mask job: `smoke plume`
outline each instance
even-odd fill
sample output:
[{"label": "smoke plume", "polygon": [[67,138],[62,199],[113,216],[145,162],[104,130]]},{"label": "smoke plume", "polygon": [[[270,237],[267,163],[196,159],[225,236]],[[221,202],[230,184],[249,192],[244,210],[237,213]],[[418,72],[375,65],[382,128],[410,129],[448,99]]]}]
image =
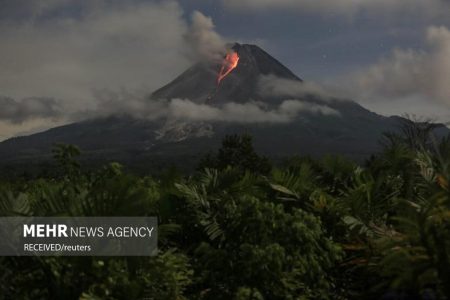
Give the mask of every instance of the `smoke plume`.
[{"label": "smoke plume", "polygon": [[215,31],[215,27],[211,18],[204,15],[198,11],[192,13],[190,29],[185,35],[186,42],[189,46],[188,56],[195,61],[220,61],[225,53],[226,44],[222,37]]}]

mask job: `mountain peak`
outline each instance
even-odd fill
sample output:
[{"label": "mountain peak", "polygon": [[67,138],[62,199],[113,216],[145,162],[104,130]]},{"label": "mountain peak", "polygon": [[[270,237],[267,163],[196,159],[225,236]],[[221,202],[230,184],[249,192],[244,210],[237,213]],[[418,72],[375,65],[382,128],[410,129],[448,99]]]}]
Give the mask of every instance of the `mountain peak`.
[{"label": "mountain peak", "polygon": [[221,64],[213,63],[208,64],[202,63],[197,63],[165,86],[154,92],[150,97],[154,99],[163,99],[186,98],[194,102],[199,103],[213,102],[214,103],[223,103],[231,101],[236,102],[246,102],[250,100],[259,100],[258,89],[258,83],[261,76],[268,75],[273,75],[281,78],[302,81],[299,77],[272,56],[256,45],[235,43],[230,45],[232,50],[236,52],[239,58],[237,65],[219,84],[217,79],[221,69]]},{"label": "mountain peak", "polygon": [[290,70],[286,67],[280,62],[257,45],[251,44],[244,44],[234,43],[232,49],[237,52],[240,58],[241,64],[247,65],[248,64],[254,64],[261,75],[274,75],[278,77],[288,79],[301,81],[301,79]]}]

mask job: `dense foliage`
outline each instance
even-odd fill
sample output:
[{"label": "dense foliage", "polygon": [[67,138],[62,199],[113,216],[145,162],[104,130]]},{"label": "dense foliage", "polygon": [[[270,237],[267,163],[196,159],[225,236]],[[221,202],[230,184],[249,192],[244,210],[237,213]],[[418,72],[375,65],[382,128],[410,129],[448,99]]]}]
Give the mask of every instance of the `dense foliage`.
[{"label": "dense foliage", "polygon": [[341,157],[328,157],[318,160],[302,157],[290,158],[283,167],[272,168],[268,160],[257,155],[251,145],[251,137],[228,136],[222,148],[204,159],[199,170],[193,176],[182,176],[170,170],[157,178],[136,176],[124,171],[118,163],[112,163],[94,172],[83,171],[75,158],[80,152],[75,146],[60,145],[55,148],[54,155],[60,167],[60,176],[0,183],[0,214],[4,216],[159,216],[159,255],[152,257],[0,257],[0,298],[5,299],[408,299],[450,299],[450,137],[437,141],[431,137],[432,128],[426,124],[406,123],[402,134],[387,134],[382,152],[372,157],[362,166]]}]

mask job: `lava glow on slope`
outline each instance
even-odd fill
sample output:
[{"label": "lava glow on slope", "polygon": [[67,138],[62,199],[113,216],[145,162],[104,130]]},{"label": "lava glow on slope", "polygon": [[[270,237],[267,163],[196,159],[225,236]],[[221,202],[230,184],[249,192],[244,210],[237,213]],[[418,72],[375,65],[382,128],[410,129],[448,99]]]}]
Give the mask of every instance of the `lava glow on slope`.
[{"label": "lava glow on slope", "polygon": [[226,55],[223,61],[219,74],[218,73],[217,84],[219,85],[222,80],[234,69],[237,67],[239,59],[239,55],[234,50]]}]

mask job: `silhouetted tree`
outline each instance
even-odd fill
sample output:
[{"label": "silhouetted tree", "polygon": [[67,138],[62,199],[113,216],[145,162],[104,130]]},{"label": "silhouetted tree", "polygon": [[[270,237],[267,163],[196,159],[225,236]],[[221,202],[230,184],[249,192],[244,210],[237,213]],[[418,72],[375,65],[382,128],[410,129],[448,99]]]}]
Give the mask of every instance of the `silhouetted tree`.
[{"label": "silhouetted tree", "polygon": [[215,153],[210,153],[203,158],[199,165],[199,169],[212,168],[222,170],[226,169],[228,167],[232,167],[240,169],[244,171],[251,171],[260,174],[268,174],[272,168],[268,158],[257,154],[252,143],[252,136],[245,134],[243,135],[228,135],[223,139],[221,148]]},{"label": "silhouetted tree", "polygon": [[77,175],[80,170],[80,165],[76,158],[81,154],[80,150],[77,146],[66,144],[56,144],[52,150],[53,156],[56,161],[57,161],[58,165],[62,170],[66,176],[70,176]]}]

